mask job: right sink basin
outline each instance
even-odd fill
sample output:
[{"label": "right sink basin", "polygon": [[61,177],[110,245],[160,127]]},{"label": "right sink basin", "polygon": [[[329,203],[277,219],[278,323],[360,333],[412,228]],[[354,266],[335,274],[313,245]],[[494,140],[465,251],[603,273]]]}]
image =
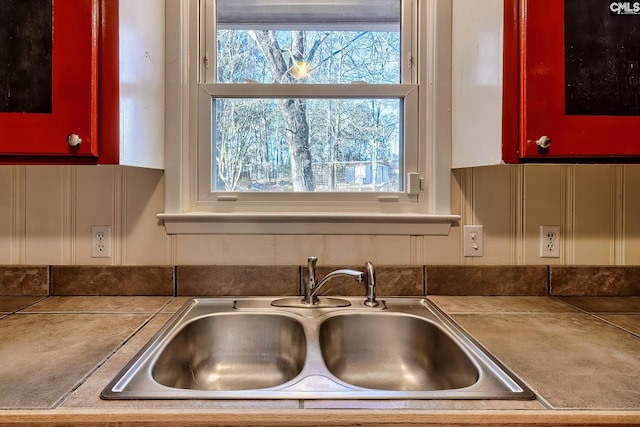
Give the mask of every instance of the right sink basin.
[{"label": "right sink basin", "polygon": [[319,342],[325,364],[331,373],[344,382],[360,387],[372,389],[400,391],[426,391],[460,389],[471,386],[477,382],[480,374],[478,369],[471,359],[452,338],[432,322],[420,318],[399,314],[376,313],[378,314],[358,314],[334,316],[322,323],[319,332]]}]

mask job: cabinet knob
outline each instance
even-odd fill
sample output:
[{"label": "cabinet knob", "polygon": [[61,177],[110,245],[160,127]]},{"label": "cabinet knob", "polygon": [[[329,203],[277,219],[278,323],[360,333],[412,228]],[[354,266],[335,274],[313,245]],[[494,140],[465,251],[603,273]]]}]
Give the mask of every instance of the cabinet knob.
[{"label": "cabinet knob", "polygon": [[77,134],[69,134],[67,138],[67,142],[70,146],[74,147],[79,146],[82,142],[82,138]]},{"label": "cabinet knob", "polygon": [[551,145],[552,141],[550,137],[546,136],[541,136],[536,142],[536,144],[539,148],[544,149],[548,149]]}]

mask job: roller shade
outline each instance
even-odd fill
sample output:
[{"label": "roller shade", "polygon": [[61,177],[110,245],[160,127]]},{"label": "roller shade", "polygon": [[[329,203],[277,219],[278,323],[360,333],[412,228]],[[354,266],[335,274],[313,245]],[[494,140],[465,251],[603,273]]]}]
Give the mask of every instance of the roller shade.
[{"label": "roller shade", "polygon": [[312,0],[308,1],[300,0],[217,0],[217,24],[219,29],[254,29],[299,30],[388,31],[400,31],[400,0]]}]

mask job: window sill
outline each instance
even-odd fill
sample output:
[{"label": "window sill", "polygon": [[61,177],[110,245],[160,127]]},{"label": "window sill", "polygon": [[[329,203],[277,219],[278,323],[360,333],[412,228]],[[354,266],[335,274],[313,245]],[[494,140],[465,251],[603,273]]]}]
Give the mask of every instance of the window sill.
[{"label": "window sill", "polygon": [[448,215],[426,214],[417,215],[401,214],[375,214],[323,213],[232,213],[159,213],[158,218],[164,222],[167,234],[275,234],[300,235],[304,234],[361,235],[369,234],[380,235],[448,235],[452,224],[459,221],[460,215]]}]

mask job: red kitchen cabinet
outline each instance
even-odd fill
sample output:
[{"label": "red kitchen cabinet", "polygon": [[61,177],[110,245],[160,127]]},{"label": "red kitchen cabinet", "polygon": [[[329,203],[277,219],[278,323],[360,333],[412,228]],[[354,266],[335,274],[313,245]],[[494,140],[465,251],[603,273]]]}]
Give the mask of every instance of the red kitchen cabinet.
[{"label": "red kitchen cabinet", "polygon": [[[484,0],[480,3],[469,0],[455,0],[453,8],[453,168],[506,163],[543,162],[566,162],[570,163],[636,161],[640,158],[640,15],[612,14],[609,1],[593,0]],[[490,54],[499,49],[499,54]]]},{"label": "red kitchen cabinet", "polygon": [[[526,159],[583,157],[640,156],[640,15],[613,14],[609,1],[593,0],[521,0],[520,5],[520,157]],[[539,146],[549,144],[547,148]]]},{"label": "red kitchen cabinet", "polygon": [[7,3],[6,10],[0,10],[0,42],[2,46],[0,57],[0,164],[120,164],[159,168],[163,167],[164,18],[163,2],[147,0],[25,0]]},{"label": "red kitchen cabinet", "polygon": [[[2,13],[5,26],[1,40],[4,54],[0,65],[3,69],[1,85],[3,100],[21,98],[14,106],[8,105],[0,111],[0,150],[1,154],[22,155],[42,154],[50,155],[98,156],[97,133],[97,53],[99,5],[97,0],[52,1],[26,0],[15,5],[7,1]],[[39,74],[48,81],[38,84],[41,97],[49,97],[48,105],[40,107],[31,104],[28,96],[20,97],[20,93],[36,83],[30,78],[43,68],[45,72]],[[72,139],[71,135],[77,135],[83,142],[73,147],[66,141]],[[34,22],[31,10],[37,10],[41,18]],[[43,43],[48,46],[38,49]],[[47,14],[51,22],[46,22]]]}]

